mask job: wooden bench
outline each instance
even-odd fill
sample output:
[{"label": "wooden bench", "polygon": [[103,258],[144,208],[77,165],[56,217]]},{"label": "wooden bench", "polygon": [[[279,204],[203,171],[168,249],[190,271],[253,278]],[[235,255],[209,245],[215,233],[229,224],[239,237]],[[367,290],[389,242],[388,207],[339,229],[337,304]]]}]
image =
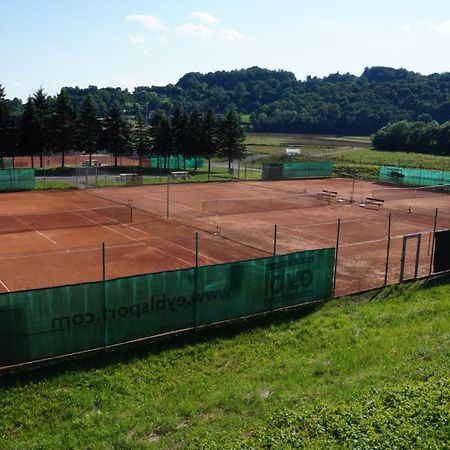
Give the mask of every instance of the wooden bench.
[{"label": "wooden bench", "polygon": [[318,194],[320,199],[326,200],[330,203],[334,200],[338,199],[337,198],[337,192],[335,191],[323,190]]},{"label": "wooden bench", "polygon": [[87,166],[101,166],[101,164],[98,160],[94,160],[88,161],[90,160],[85,160],[82,165],[86,167]]},{"label": "wooden bench", "polygon": [[119,182],[123,182],[128,185],[142,185],[143,183],[143,176],[139,174],[135,173],[122,173],[117,176],[116,177],[116,181]]},{"label": "wooden bench", "polygon": [[375,209],[379,210],[384,204],[384,200],[370,197],[367,197],[364,202],[359,206],[365,207],[371,209]]},{"label": "wooden bench", "polygon": [[173,178],[178,179],[176,178],[185,179],[189,179],[190,175],[188,171],[174,171],[170,172],[170,177]]}]

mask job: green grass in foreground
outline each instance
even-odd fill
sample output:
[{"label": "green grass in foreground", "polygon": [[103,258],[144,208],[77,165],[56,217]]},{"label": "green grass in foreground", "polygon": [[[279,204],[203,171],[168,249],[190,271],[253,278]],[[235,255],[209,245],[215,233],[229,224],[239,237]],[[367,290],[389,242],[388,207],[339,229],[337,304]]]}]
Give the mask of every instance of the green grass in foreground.
[{"label": "green grass in foreground", "polygon": [[35,182],[35,189],[38,190],[45,190],[49,189],[52,190],[56,190],[75,189],[75,187],[71,184],[63,181],[53,180],[39,181],[41,180]]},{"label": "green grass in foreground", "polygon": [[[448,395],[450,356],[450,284],[418,290],[412,286],[404,292],[394,288],[389,297],[368,303],[351,298],[336,300],[303,317],[288,317],[262,320],[258,325],[238,324],[168,344],[162,344],[69,362],[61,367],[0,379],[0,432],[1,449],[119,448],[237,448],[342,448],[344,444],[358,448],[395,448],[427,448],[420,439],[436,443],[429,448],[445,448],[448,429]],[[377,446],[370,445],[372,435]]]}]

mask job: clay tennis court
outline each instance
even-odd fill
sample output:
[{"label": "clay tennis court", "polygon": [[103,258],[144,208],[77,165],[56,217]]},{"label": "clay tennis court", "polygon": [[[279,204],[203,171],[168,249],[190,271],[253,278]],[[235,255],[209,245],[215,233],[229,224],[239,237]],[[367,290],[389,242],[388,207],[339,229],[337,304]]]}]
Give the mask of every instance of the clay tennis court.
[{"label": "clay tennis court", "polygon": [[[274,224],[278,227],[276,249],[278,254],[335,246],[337,238],[337,220],[341,222],[340,231],[336,286],[336,296],[384,285],[386,263],[388,216],[391,212],[391,236],[389,258],[388,284],[399,282],[403,235],[421,233],[418,276],[427,275],[430,267],[435,208],[439,208],[437,230],[450,228],[450,197],[444,193],[408,190],[348,179],[321,179],[265,182],[198,183],[50,192],[27,192],[2,194],[0,201],[0,292],[23,290],[102,280],[102,241],[106,246],[106,279],[190,267],[195,265],[195,233],[199,233],[199,265],[213,264],[267,256],[274,251]],[[404,268],[404,279],[414,276],[417,241],[411,238],[408,243]],[[385,191],[385,204],[379,209],[360,206],[367,197],[382,197]],[[336,192],[336,196],[318,195],[323,189]],[[130,209],[127,205],[133,205],[133,217],[131,222]]]}]

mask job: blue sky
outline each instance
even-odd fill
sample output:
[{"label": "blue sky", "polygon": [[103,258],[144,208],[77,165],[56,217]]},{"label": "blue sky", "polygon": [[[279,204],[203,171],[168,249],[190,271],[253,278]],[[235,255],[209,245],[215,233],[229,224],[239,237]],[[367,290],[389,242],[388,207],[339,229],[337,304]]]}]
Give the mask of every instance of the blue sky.
[{"label": "blue sky", "polygon": [[159,0],[0,0],[0,83],[5,87],[8,98],[19,97],[24,99],[42,85],[49,94],[55,94],[62,86],[119,86],[131,89],[138,85],[163,85],[176,82],[184,73],[237,69],[256,65],[267,68],[291,70],[302,80],[308,75],[324,76],[334,72],[360,74],[366,66],[381,65],[406,68],[425,74],[450,71],[450,0],[444,0],[380,0],[376,1],[288,0]]}]

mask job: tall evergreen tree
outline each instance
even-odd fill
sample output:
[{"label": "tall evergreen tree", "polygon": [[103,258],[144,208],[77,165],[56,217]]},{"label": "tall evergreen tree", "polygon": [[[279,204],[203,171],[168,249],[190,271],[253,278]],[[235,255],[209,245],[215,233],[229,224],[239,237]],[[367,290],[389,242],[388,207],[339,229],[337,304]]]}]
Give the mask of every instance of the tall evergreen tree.
[{"label": "tall evergreen tree", "polygon": [[240,122],[239,118],[235,111],[230,110],[222,120],[219,126],[218,135],[218,149],[220,154],[228,159],[228,169],[231,170],[232,162],[235,159],[241,159],[245,151],[245,134]]},{"label": "tall evergreen tree", "polygon": [[173,152],[174,145],[173,144],[173,134],[170,121],[166,118],[162,118],[162,119],[159,125],[154,144],[159,154],[163,156],[164,160],[164,168],[169,169],[168,160]]},{"label": "tall evergreen tree", "polygon": [[109,110],[104,122],[103,132],[102,134],[104,147],[114,155],[114,164],[117,168],[117,159],[120,154],[126,154],[130,147],[131,142],[130,135],[130,129],[127,123],[122,116],[121,110],[118,104],[114,104]]},{"label": "tall evergreen tree", "polygon": [[213,113],[212,109],[209,109],[203,118],[202,122],[201,131],[201,143],[200,147],[202,156],[208,159],[208,171],[210,171],[210,161],[213,156],[217,153],[217,128],[215,115]]},{"label": "tall evergreen tree", "polygon": [[173,152],[178,158],[178,166],[180,169],[180,155],[184,156],[184,169],[185,167],[185,162],[187,154],[188,138],[188,127],[189,119],[184,109],[183,109],[178,106],[175,108],[171,117],[171,127],[173,139]]},{"label": "tall evergreen tree", "polygon": [[43,167],[43,155],[45,151],[49,149],[50,137],[49,129],[50,113],[48,98],[41,87],[39,90],[34,93],[32,97],[29,97],[22,117],[21,126],[21,146],[23,153],[32,156],[32,167],[34,167],[34,156],[39,154],[40,160],[40,167]]},{"label": "tall evergreen tree", "polygon": [[89,94],[86,98],[81,109],[80,115],[78,120],[77,135],[78,146],[80,150],[88,153],[89,157],[89,165],[92,161],[92,154],[97,151],[99,147],[100,133],[101,131],[97,114],[97,107],[93,98]]},{"label": "tall evergreen tree", "polygon": [[195,158],[195,170],[197,170],[198,161],[198,157],[201,156],[202,150],[202,121],[202,117],[200,113],[196,110],[191,112],[189,119],[187,133],[187,137],[186,144],[187,142],[186,154],[190,157]]},{"label": "tall evergreen tree", "polygon": [[10,120],[9,111],[5,99],[5,92],[3,87],[0,83],[0,153],[1,163],[0,168],[3,168],[3,158],[7,155],[10,150],[8,147],[8,140],[7,138],[10,124]]},{"label": "tall evergreen tree", "polygon": [[160,156],[162,156],[162,152],[158,149],[158,137],[161,123],[164,117],[160,109],[156,109],[152,114],[149,123],[150,148],[152,154],[158,157],[158,167],[161,167],[160,162]]},{"label": "tall evergreen tree", "polygon": [[138,155],[139,159],[139,166],[142,166],[142,158],[145,154],[149,153],[151,144],[151,140],[149,127],[145,126],[143,118],[141,114],[136,117],[136,125],[133,131],[133,148]]},{"label": "tall evergreen tree", "polygon": [[52,127],[51,131],[52,135],[52,143],[54,147],[54,151],[61,152],[61,164],[63,168],[65,165],[65,155],[67,151],[73,150],[75,143],[76,115],[73,110],[71,100],[65,90],[61,90],[56,99],[56,106],[55,111],[52,116]]},{"label": "tall evergreen tree", "polygon": [[49,99],[42,87],[34,93],[33,98],[36,113],[35,120],[35,144],[40,160],[40,167],[43,167],[43,154],[50,149],[50,112]]},{"label": "tall evergreen tree", "polygon": [[20,151],[22,155],[26,155],[31,157],[31,167],[34,168],[34,157],[37,153],[37,148],[35,144],[36,126],[36,117],[37,113],[32,97],[30,96],[27,101],[24,108],[24,112],[21,119],[20,126]]}]

